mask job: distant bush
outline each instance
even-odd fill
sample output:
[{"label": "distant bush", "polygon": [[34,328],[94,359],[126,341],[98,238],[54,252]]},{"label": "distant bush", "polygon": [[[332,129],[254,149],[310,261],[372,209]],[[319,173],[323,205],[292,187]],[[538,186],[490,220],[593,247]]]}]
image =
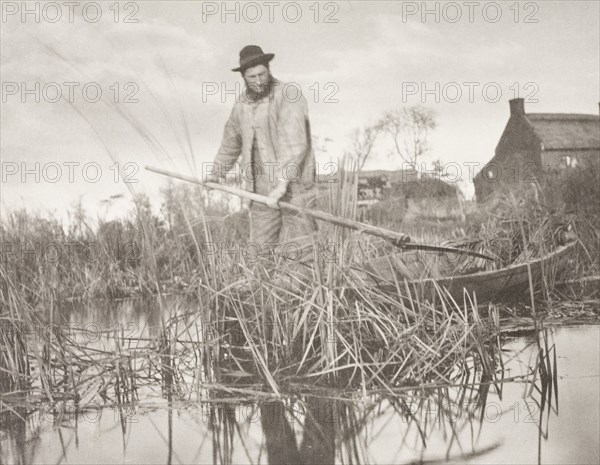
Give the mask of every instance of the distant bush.
[{"label": "distant bush", "polygon": [[416,180],[409,180],[405,182],[397,183],[393,184],[390,190],[390,196],[395,197],[402,196],[408,199],[437,198],[456,198],[459,194],[459,190],[457,186],[446,182],[438,178],[426,177]]}]

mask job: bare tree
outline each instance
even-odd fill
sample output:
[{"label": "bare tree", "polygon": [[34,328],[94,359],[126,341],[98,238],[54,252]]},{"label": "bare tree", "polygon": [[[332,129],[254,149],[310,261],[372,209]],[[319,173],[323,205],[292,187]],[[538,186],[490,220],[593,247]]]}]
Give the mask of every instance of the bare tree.
[{"label": "bare tree", "polygon": [[434,174],[434,176],[438,179],[443,179],[446,175],[444,172],[444,167],[442,161],[439,159],[437,159],[432,162],[432,170]]},{"label": "bare tree", "polygon": [[351,136],[351,140],[352,146],[350,151],[346,152],[346,154],[356,161],[359,170],[362,170],[367,160],[371,154],[376,141],[380,134],[382,133],[383,127],[380,123],[369,125],[362,128],[357,128],[352,131]]},{"label": "bare tree", "polygon": [[415,166],[420,158],[428,152],[428,138],[430,131],[436,128],[435,113],[431,109],[418,105],[386,112],[379,123],[383,128],[392,138],[395,150],[402,160]]}]

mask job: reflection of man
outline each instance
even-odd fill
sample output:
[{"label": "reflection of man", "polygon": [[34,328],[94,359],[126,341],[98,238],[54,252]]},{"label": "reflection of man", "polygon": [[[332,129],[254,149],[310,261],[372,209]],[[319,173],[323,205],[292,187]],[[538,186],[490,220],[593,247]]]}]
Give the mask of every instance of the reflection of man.
[{"label": "reflection of man", "polygon": [[335,446],[336,426],[338,422],[338,409],[334,401],[327,399],[321,399],[310,396],[306,400],[306,413],[303,427],[302,444],[298,447],[294,431],[289,422],[289,417],[295,422],[299,419],[281,401],[268,401],[260,404],[260,415],[267,452],[268,464],[311,465],[333,465],[335,461]]},{"label": "reflection of man", "polygon": [[260,245],[275,244],[281,240],[298,239],[302,236],[308,239],[315,228],[314,222],[301,217],[282,213],[277,206],[280,199],[301,206],[307,206],[314,198],[315,176],[315,162],[312,148],[307,103],[298,86],[282,83],[271,75],[269,64],[274,54],[264,54],[260,46],[248,45],[240,51],[240,66],[232,70],[241,72],[246,85],[226,124],[221,146],[215,159],[217,171],[205,176],[205,181],[215,182],[232,168],[241,154],[241,170],[247,189],[268,197],[268,206],[252,202],[250,206],[250,241]]}]

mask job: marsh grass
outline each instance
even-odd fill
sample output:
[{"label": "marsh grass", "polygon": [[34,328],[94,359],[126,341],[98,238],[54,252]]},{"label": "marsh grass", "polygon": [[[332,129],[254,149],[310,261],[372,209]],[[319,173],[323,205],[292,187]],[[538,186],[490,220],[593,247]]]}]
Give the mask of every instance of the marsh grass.
[{"label": "marsh grass", "polygon": [[[138,402],[140,389],[160,381],[161,390],[174,399],[201,400],[205,390],[228,392],[236,386],[243,392],[265,392],[280,397],[302,386],[334,387],[342,392],[359,393],[364,397],[373,392],[393,393],[396,389],[456,383],[456,366],[466,367],[475,363],[490,380],[494,378],[499,355],[494,337],[499,328],[486,326],[479,309],[473,304],[461,306],[440,291],[438,303],[414,301],[407,307],[405,301],[364,287],[351,272],[336,269],[330,273],[340,273],[348,287],[335,289],[324,282],[291,290],[257,278],[259,286],[250,293],[240,293],[237,288],[216,292],[206,292],[197,296],[197,311],[183,315],[165,305],[161,311],[160,334],[147,340],[132,340],[115,331],[108,335],[111,345],[96,346],[60,331],[63,327],[53,314],[33,307],[23,297],[11,292],[8,304],[14,323],[22,324],[27,330],[15,334],[20,344],[6,340],[5,347],[21,347],[21,362],[17,363],[13,354],[3,368],[12,380],[21,380],[17,392],[33,389],[49,401],[90,399],[96,396],[119,405]],[[36,365],[36,372],[27,371],[27,363]]]},{"label": "marsh grass", "polygon": [[[23,210],[10,212],[0,226],[2,245],[2,267],[20,292],[32,303],[47,301],[52,294],[58,299],[122,298],[128,296],[207,289],[220,290],[247,276],[256,264],[248,262],[244,248],[249,236],[247,210],[235,210],[221,199],[205,195],[198,186],[168,184],[163,191],[160,213],[154,213],[147,197],[134,195],[130,214],[122,219],[109,221],[88,218],[79,206],[71,213],[72,220],[67,229],[55,218]],[[494,262],[463,256],[443,266],[444,258],[434,254],[419,254],[415,263],[409,263],[417,272],[414,277],[435,277],[494,269],[542,256],[570,238],[577,238],[581,245],[574,263],[575,275],[582,277],[600,274],[600,231],[598,216],[586,210],[585,214],[569,212],[535,199],[524,199],[513,195],[497,196],[491,204],[465,210],[464,219],[429,221],[425,210],[421,216],[394,215],[395,205],[379,205],[372,208],[387,208],[394,218],[392,223],[375,215],[370,218],[373,223],[407,233],[416,242],[464,247],[498,258]],[[335,244],[337,268],[347,268],[351,261],[359,268],[365,260],[397,252],[396,248],[384,240],[359,235],[321,222],[320,244]],[[361,215],[357,208],[357,172],[350,162],[341,160],[338,182],[319,186],[318,208],[344,217],[356,219]],[[313,276],[318,282],[344,275],[333,272],[335,265],[318,268]],[[0,290],[7,291],[4,280]],[[277,267],[287,267],[279,261]]]}]

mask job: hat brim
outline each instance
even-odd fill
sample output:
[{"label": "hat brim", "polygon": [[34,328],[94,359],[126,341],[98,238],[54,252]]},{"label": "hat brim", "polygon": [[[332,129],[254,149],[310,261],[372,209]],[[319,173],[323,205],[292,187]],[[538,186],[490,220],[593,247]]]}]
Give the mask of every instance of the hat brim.
[{"label": "hat brim", "polygon": [[251,67],[258,65],[258,64],[262,64],[270,62],[274,57],[275,55],[272,53],[268,53],[250,60],[242,66],[232,69],[233,72],[239,72]]}]

